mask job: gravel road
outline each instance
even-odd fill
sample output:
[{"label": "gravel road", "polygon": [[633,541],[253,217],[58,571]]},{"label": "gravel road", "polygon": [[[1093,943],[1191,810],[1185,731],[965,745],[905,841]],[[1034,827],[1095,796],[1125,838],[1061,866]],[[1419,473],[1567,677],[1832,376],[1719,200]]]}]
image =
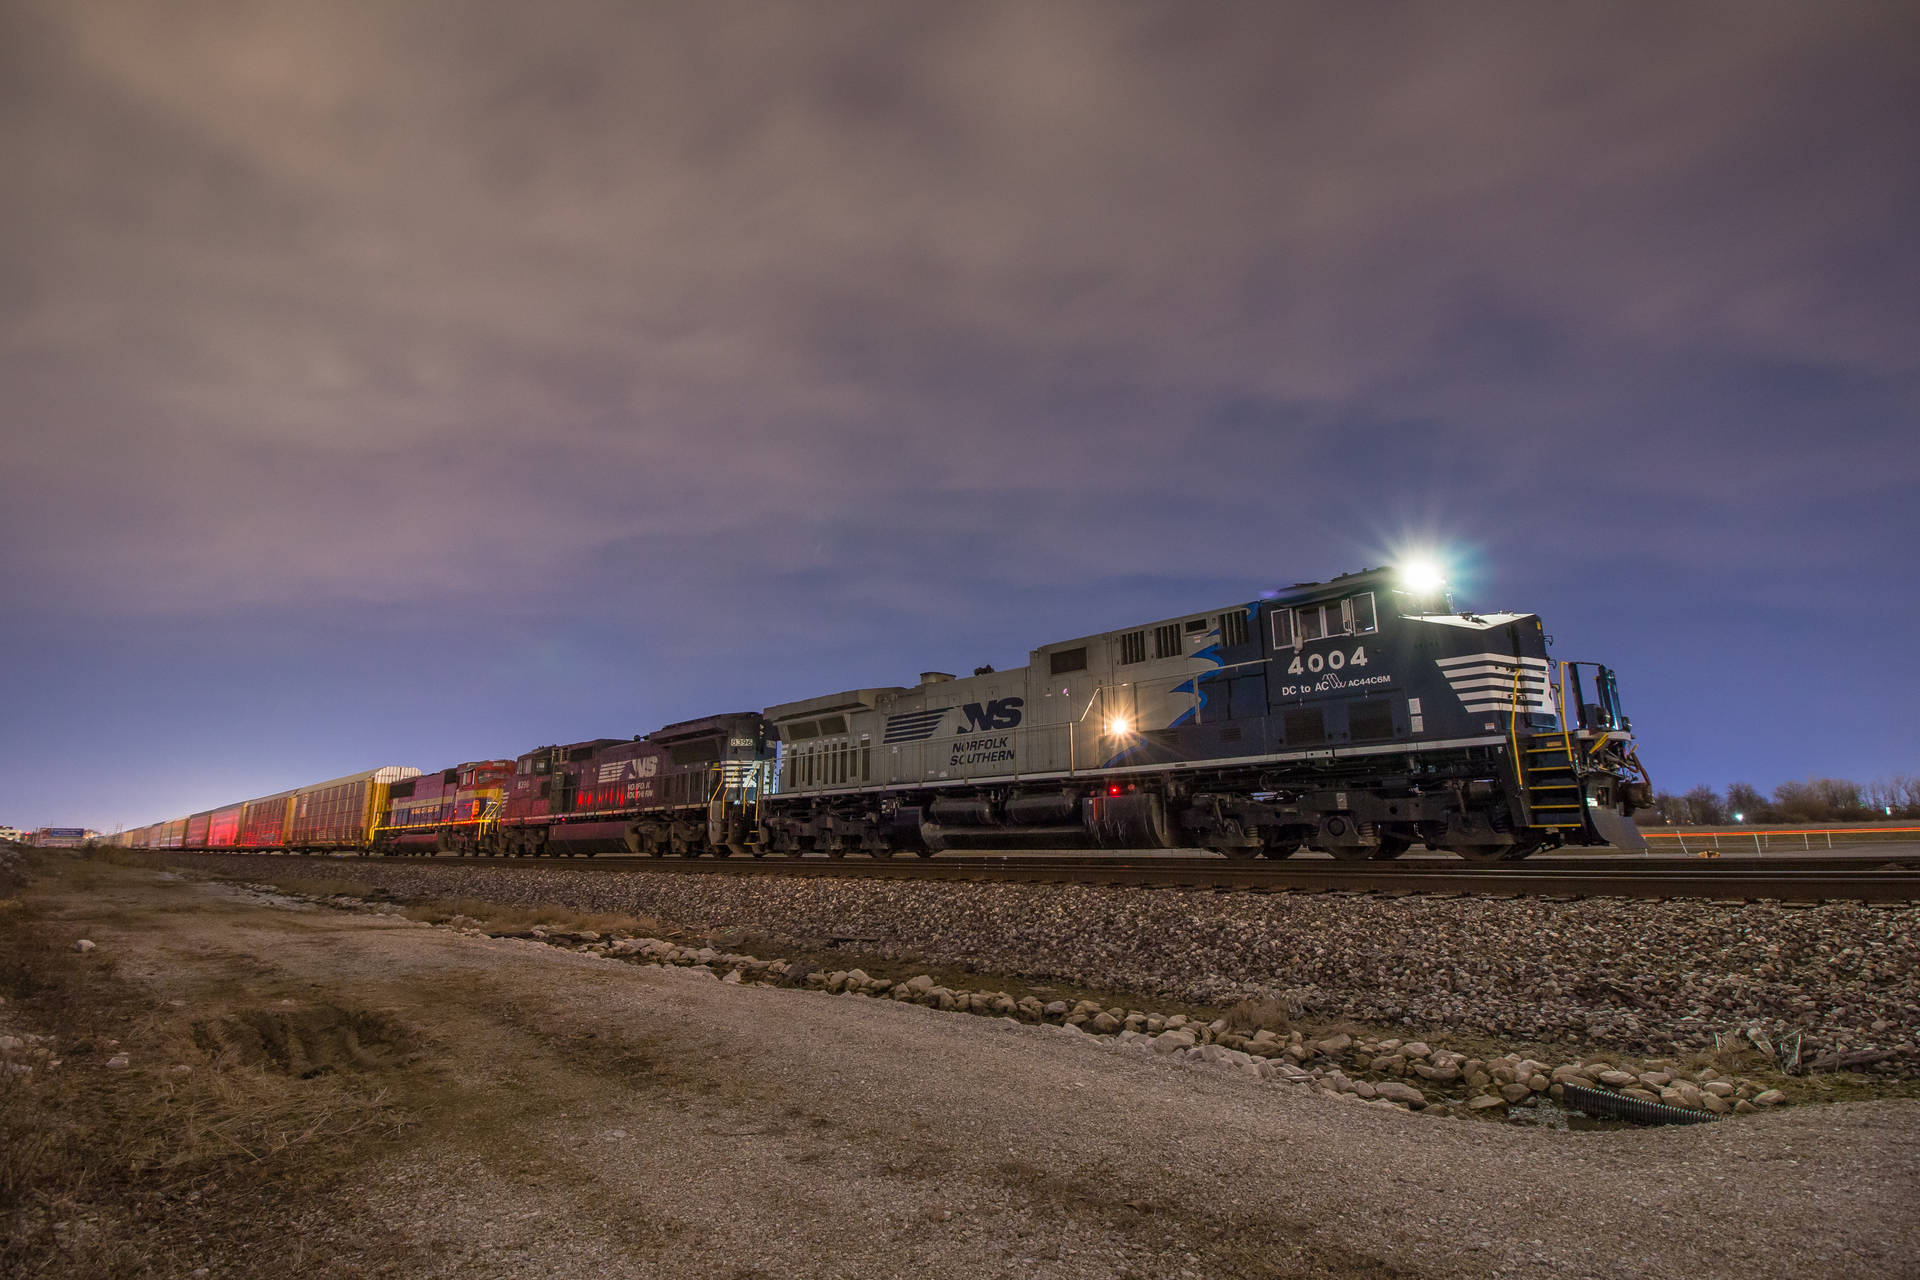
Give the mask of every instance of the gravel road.
[{"label": "gravel road", "polygon": [[[1083,1035],[853,996],[722,983],[703,970],[636,966],[515,940],[479,938],[387,917],[262,899],[230,886],[116,868],[108,885],[64,904],[65,924],[152,992],[156,1006],[203,1026],[323,1008],[402,1028],[425,1056],[370,1060],[420,1117],[404,1139],[380,1147],[306,1229],[333,1273],[440,1276],[859,1277],[1365,1276],[1552,1275],[1781,1278],[1906,1275],[1920,1250],[1920,1102],[1878,1102],[1795,1109],[1731,1123],[1646,1131],[1558,1132],[1393,1113],[1131,1052]],[[131,1072],[165,1072],[173,1065],[128,1042]],[[209,1241],[210,1274],[247,1272]]]}]

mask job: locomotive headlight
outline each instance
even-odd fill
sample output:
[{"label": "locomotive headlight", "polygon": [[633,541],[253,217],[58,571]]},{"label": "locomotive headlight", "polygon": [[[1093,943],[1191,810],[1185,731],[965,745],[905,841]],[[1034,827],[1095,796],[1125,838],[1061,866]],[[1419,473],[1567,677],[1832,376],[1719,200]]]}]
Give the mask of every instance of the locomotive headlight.
[{"label": "locomotive headlight", "polygon": [[1124,737],[1131,733],[1132,729],[1131,722],[1126,716],[1116,715],[1107,720],[1107,729],[1109,736],[1116,738]]},{"label": "locomotive headlight", "polygon": [[1442,592],[1446,585],[1446,576],[1441,566],[1433,560],[1421,558],[1404,561],[1398,568],[1398,576],[1403,590],[1417,596],[1431,596]]}]

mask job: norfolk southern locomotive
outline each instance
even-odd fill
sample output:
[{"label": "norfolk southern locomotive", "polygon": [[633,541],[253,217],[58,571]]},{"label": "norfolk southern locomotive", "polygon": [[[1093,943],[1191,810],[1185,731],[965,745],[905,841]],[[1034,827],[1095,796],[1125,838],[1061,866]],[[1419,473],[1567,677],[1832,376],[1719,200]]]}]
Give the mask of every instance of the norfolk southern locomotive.
[{"label": "norfolk southern locomotive", "polygon": [[1287,856],[1306,847],[1347,859],[1390,859],[1417,845],[1491,863],[1562,845],[1643,846],[1629,815],[1649,797],[1610,668],[1551,658],[1536,614],[1455,612],[1438,586],[1410,588],[1385,569],[1294,587],[1250,603],[1045,645],[1022,668],[957,678],[929,671],[912,687],[868,687],[679,724],[640,737],[544,747],[512,761],[477,761],[428,776],[391,768],[325,784],[332,796],[359,779],[332,839],[298,838],[307,788],[246,804],[286,807],[262,843],[189,838],[236,825],[192,817],[129,833],[128,843],[191,848],[358,848],[376,853],[585,854],[617,850],[661,856],[893,853],[1016,844],[1077,845],[1107,849],[1205,847],[1234,858]]}]

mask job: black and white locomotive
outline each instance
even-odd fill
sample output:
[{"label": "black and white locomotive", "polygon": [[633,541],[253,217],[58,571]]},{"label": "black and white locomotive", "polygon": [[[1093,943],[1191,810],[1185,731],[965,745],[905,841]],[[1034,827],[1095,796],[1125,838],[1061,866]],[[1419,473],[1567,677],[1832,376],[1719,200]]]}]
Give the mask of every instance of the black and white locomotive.
[{"label": "black and white locomotive", "polygon": [[[566,812],[504,817],[481,847],[502,852],[628,850],[656,854],[891,854],[1016,845],[1213,849],[1231,857],[1286,857],[1305,847],[1346,859],[1390,859],[1417,845],[1479,861],[1513,860],[1558,845],[1643,847],[1630,816],[1649,793],[1610,668],[1552,658],[1536,614],[1455,612],[1441,585],[1381,568],[1294,587],[1251,602],[1037,647],[1025,667],[959,678],[929,671],[913,687],[863,687],[715,719],[713,733],[676,739],[678,767],[700,777],[674,794],[654,792],[619,814],[597,805],[590,835]],[[593,745],[579,754],[581,769],[606,777]],[[556,777],[557,797],[577,789]]]}]

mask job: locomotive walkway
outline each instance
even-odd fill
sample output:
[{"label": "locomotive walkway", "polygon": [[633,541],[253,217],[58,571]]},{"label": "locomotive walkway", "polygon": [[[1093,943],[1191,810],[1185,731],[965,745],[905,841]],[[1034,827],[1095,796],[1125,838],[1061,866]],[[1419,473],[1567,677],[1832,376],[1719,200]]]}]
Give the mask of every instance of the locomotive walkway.
[{"label": "locomotive walkway", "polygon": [[[1215,857],[1022,856],[974,853],[923,859],[797,857],[665,859],[611,857],[567,859],[565,865],[639,874],[751,875],[1057,883],[1266,892],[1318,892],[1503,896],[1598,896],[1803,902],[1842,901],[1901,903],[1920,901],[1920,853],[1719,859],[1618,857],[1533,858],[1524,863],[1476,868],[1443,858],[1370,864],[1329,860],[1232,862]],[[550,859],[439,858],[440,865],[552,866]]]}]

